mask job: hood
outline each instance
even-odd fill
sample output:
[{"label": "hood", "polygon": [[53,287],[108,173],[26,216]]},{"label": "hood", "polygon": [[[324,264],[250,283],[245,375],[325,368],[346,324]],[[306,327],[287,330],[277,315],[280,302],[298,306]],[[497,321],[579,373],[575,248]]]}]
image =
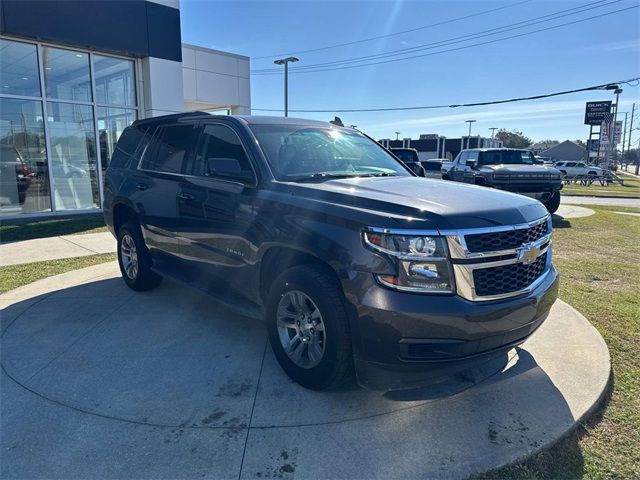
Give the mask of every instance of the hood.
[{"label": "hood", "polygon": [[451,229],[488,227],[524,223],[536,220],[548,214],[545,207],[536,200],[523,196],[493,189],[441,180],[434,180],[416,177],[365,177],[361,178],[330,180],[318,183],[301,183],[289,184],[293,195],[310,200],[362,211],[368,215],[375,214],[380,225],[369,225],[389,228]]},{"label": "hood", "polygon": [[553,167],[540,165],[529,165],[507,164],[501,164],[497,165],[482,165],[480,169],[503,173],[517,173],[540,174],[555,174],[560,176],[560,171]]}]

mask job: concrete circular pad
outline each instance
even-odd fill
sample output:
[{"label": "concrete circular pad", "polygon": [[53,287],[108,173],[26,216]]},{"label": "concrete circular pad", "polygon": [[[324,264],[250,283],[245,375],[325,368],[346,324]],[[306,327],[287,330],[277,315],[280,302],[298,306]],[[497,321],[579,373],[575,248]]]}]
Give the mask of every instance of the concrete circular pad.
[{"label": "concrete circular pad", "polygon": [[561,438],[598,403],[606,388],[610,369],[608,350],[601,337],[585,318],[563,302],[557,302],[548,320],[522,348],[511,351],[507,366],[487,365],[470,376],[459,377],[427,389],[402,392],[372,392],[353,386],[337,392],[312,392],[292,383],[279,367],[268,346],[263,323],[231,313],[199,293],[165,282],[154,292],[135,293],[124,287],[115,262],[49,278],[0,296],[2,310],[2,475],[8,477],[105,477],[277,477],[281,478],[466,477],[522,459]]},{"label": "concrete circular pad", "polygon": [[564,219],[586,217],[593,215],[596,212],[592,209],[573,205],[569,205],[563,204],[558,209],[554,216],[563,218]]}]

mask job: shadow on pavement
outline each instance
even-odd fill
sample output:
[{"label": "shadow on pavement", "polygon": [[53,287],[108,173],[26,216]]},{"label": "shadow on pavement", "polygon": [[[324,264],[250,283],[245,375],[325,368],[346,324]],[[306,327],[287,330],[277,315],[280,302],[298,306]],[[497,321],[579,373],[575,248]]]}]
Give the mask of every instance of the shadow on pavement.
[{"label": "shadow on pavement", "polygon": [[[3,477],[109,476],[115,463],[118,476],[196,477],[205,472],[216,477],[243,472],[268,472],[280,451],[296,452],[296,475],[312,478],[398,477],[421,478],[428,476],[461,477],[511,462],[540,448],[572,425],[573,417],[562,393],[536,361],[536,352],[518,348],[516,358],[503,357],[477,371],[425,389],[399,392],[371,392],[352,385],[337,392],[312,392],[292,383],[280,369],[267,345],[264,324],[235,314],[199,293],[166,281],[154,292],[132,293],[119,278],[105,278],[19,302],[2,310],[2,353],[3,383],[12,382],[26,390],[2,388],[2,421]],[[204,446],[234,461],[229,471],[223,469],[223,460],[199,453]],[[176,464],[177,457],[185,458],[181,438],[188,435],[192,456]]]}]

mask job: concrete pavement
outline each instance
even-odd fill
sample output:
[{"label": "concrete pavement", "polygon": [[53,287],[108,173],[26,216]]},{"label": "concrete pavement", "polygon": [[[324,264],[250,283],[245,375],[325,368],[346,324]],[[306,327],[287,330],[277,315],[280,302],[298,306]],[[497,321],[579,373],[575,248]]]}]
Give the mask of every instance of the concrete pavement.
[{"label": "concrete pavement", "polygon": [[2,478],[201,478],[462,478],[526,458],[557,441],[593,409],[605,393],[610,371],[608,348],[594,327],[571,307],[558,300],[546,322],[524,345],[497,364],[488,364],[429,389],[387,393],[367,391],[354,386],[335,392],[312,392],[292,383],[279,368],[267,344],[264,324],[229,312],[208,297],[166,281],[154,292],[134,293],[124,286],[115,261],[45,279],[0,296],[2,336],[1,417]]},{"label": "concrete pavement", "polygon": [[618,198],[604,197],[568,195],[561,195],[561,204],[566,205],[591,205],[614,206],[640,207],[640,198]]},{"label": "concrete pavement", "polygon": [[116,252],[116,241],[111,233],[106,232],[82,234],[59,236],[0,244],[0,265],[15,265],[42,261],[77,257]]}]

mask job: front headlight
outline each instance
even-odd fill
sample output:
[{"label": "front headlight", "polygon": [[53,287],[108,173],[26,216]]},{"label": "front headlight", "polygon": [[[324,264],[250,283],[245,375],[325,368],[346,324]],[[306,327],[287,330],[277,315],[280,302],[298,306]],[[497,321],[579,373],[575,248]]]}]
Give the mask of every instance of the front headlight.
[{"label": "front headlight", "polygon": [[450,293],[454,292],[453,283],[453,277],[445,238],[440,236],[394,234],[368,230],[363,232],[364,243],[370,248],[391,257],[397,268],[397,275],[376,275],[377,280],[386,286],[400,290],[427,293]]}]

